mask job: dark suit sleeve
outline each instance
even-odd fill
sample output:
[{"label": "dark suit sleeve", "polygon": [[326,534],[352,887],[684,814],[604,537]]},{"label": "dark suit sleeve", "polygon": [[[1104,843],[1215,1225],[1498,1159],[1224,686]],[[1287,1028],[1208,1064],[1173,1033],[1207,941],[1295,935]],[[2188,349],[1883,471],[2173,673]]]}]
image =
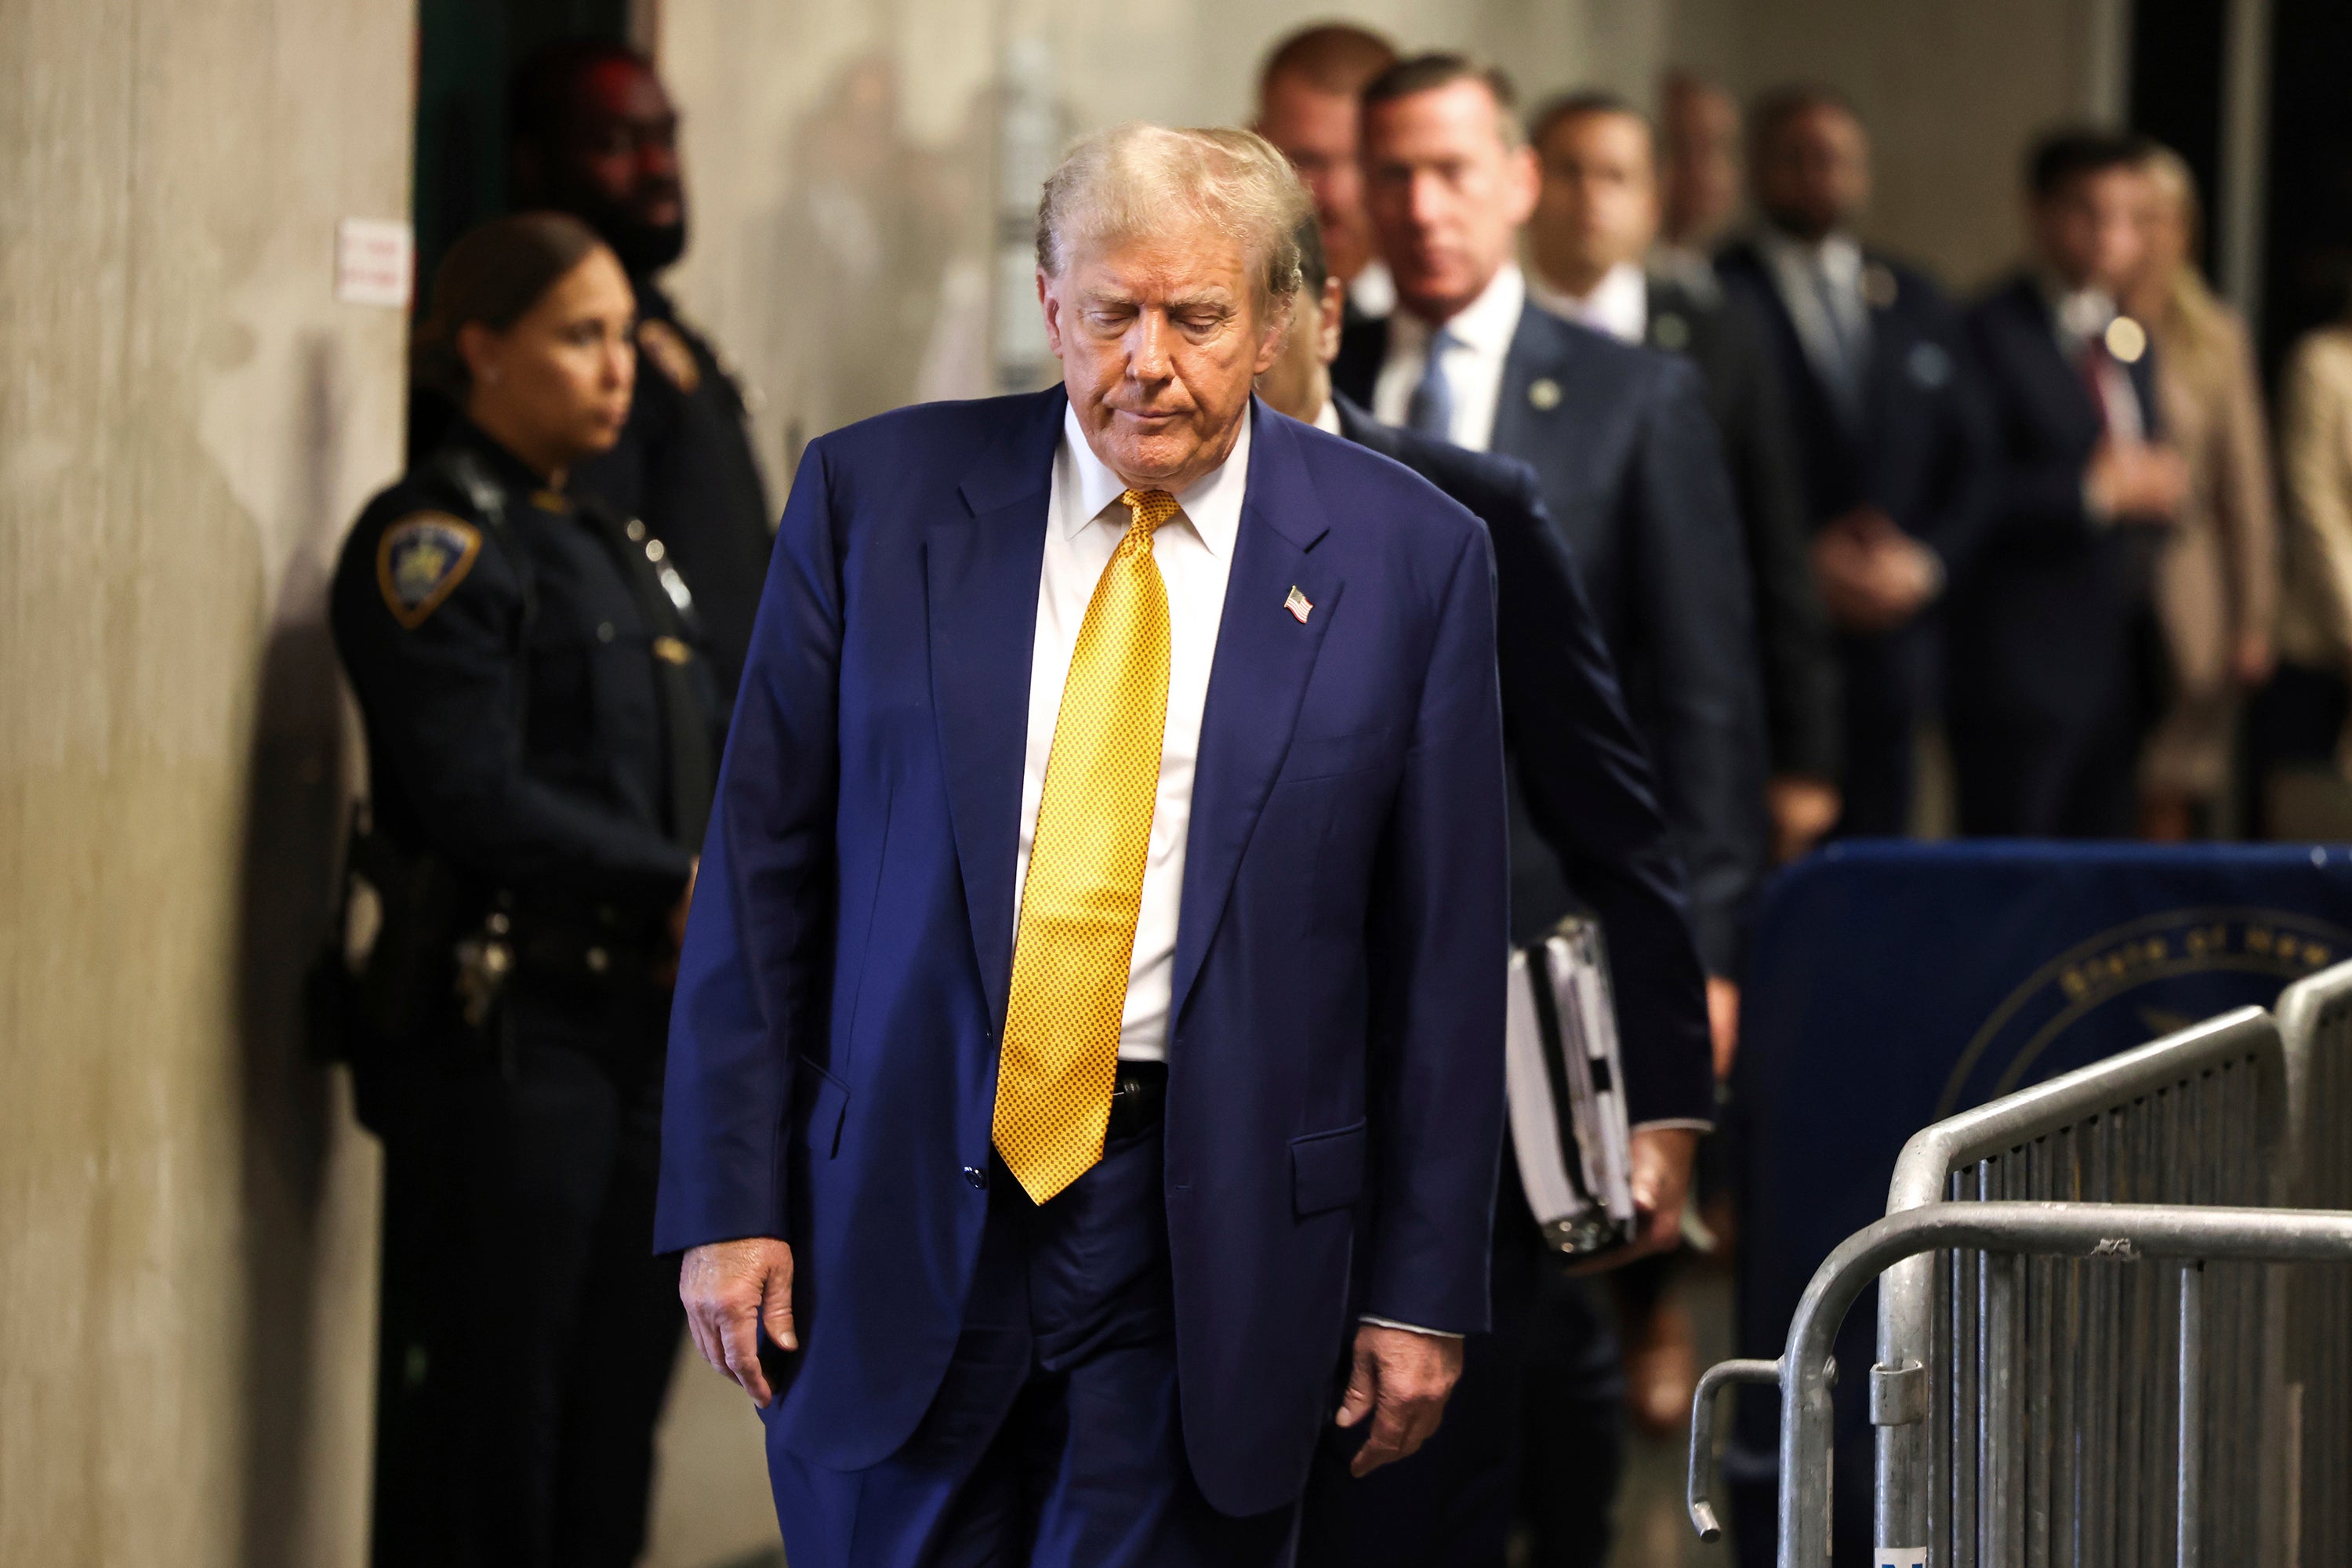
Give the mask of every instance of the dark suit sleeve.
[{"label": "dark suit sleeve", "polygon": [[656,1247],[667,1252],[728,1238],[786,1236],[783,1150],[800,1042],[820,1026],[833,906],[838,689],[842,626],[838,522],[833,514],[826,449],[821,441],[805,453],[780,527],[731,727],[680,966],[668,1051]]},{"label": "dark suit sleeve", "polygon": [[690,854],[658,832],[581,794],[562,789],[525,766],[523,672],[517,654],[523,616],[523,592],[499,543],[485,536],[473,566],[448,598],[412,629],[399,625],[376,587],[370,550],[355,548],[337,583],[336,632],[382,765],[390,768],[442,854],[491,883],[529,894],[602,901],[656,913],[673,904],[686,887]]},{"label": "dark suit sleeve", "polygon": [[1720,314],[1723,433],[1755,574],[1772,773],[1829,780],[1841,776],[1842,758],[1838,671],[1828,621],[1814,584],[1810,561],[1810,530],[1796,458],[1796,434],[1758,325],[1743,298],[1727,299]]},{"label": "dark suit sleeve", "polygon": [[1514,463],[1520,484],[1513,517],[1492,519],[1499,591],[1497,637],[1505,719],[1522,795],[1537,830],[1559,860],[1564,879],[1603,924],[1622,1043],[1629,1116],[1634,1123],[1713,1120],[1713,1076],[1701,972],[1686,916],[1680,873],[1655,800],[1649,763],[1623,707],[1614,668],[1572,562],[1544,510],[1536,475]]},{"label": "dark suit sleeve", "polygon": [[1717,435],[1693,372],[1678,362],[1668,362],[1644,412],[1625,533],[1633,559],[1633,583],[1641,636],[1651,648],[1658,728],[1655,761],[1663,805],[1684,863],[1701,959],[1710,974],[1738,974],[1746,920],[1767,852],[1762,795],[1765,773],[1762,698],[1757,675],[1753,605],[1745,548]]},{"label": "dark suit sleeve", "polygon": [[1447,583],[1406,763],[1376,863],[1369,957],[1375,1025],[1368,1091],[1373,1131],[1373,1207],[1361,1312],[1367,1316],[1451,1332],[1479,1332],[1487,1327],[1488,1247],[1502,1128],[1504,993],[1507,948],[1506,816],[1491,552],[1483,529],[1469,531]]}]

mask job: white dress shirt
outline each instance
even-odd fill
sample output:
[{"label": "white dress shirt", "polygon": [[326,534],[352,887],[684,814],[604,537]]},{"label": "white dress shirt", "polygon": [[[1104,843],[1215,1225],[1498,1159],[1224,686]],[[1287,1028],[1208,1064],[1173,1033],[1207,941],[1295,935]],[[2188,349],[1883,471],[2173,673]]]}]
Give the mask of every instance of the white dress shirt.
[{"label": "white dress shirt", "polygon": [[[1153,551],[1170,602],[1170,680],[1160,775],[1118,1048],[1122,1061],[1165,1061],[1172,971],[1200,730],[1245,491],[1254,412],[1246,412],[1234,447],[1220,468],[1176,496],[1180,513],[1155,531]],[[1098,580],[1131,521],[1118,499],[1127,486],[1093,454],[1070,408],[1053,470],[1033,656],[1021,818],[1015,868],[1016,907],[1032,850],[1053,734],[1079,628]],[[1363,1321],[1448,1339],[1461,1335],[1367,1316]],[[1317,423],[1337,432],[1337,414],[1328,401]]]},{"label": "white dress shirt", "polygon": [[[2070,289],[2046,271],[2038,278],[2049,307],[2061,353],[2070,365],[2082,367],[2093,339],[2104,339],[2120,313],[2116,301],[2107,291],[2095,287]],[[2097,362],[2099,394],[2109,434],[2119,442],[2137,442],[2146,437],[2137,395],[2125,365],[2109,352]]]},{"label": "white dress shirt", "polygon": [[1347,287],[1348,300],[1360,314],[1369,319],[1386,319],[1395,310],[1396,292],[1392,275],[1384,262],[1376,258],[1370,260]]},{"label": "white dress shirt", "polygon": [[1640,345],[1645,341],[1649,304],[1646,276],[1641,265],[1628,261],[1612,267],[1590,292],[1580,298],[1552,287],[1538,275],[1527,279],[1528,294],[1538,305],[1557,315],[1630,344]]},{"label": "white dress shirt", "polygon": [[[1858,242],[1844,233],[1833,233],[1815,245],[1768,226],[1759,232],[1757,245],[1796,329],[1806,355],[1826,384],[1837,385],[1844,373],[1840,370],[1840,340],[1853,345],[1857,368],[1866,354],[1870,331],[1869,306],[1863,290],[1864,256]],[[1838,315],[1833,323],[1828,312],[1833,308]]]},{"label": "white dress shirt", "polygon": [[[1528,297],[1525,278],[1517,264],[1506,264],[1475,300],[1443,325],[1452,342],[1441,363],[1453,397],[1450,439],[1454,445],[1477,451],[1490,450],[1506,360]],[[1400,310],[1391,317],[1385,359],[1375,385],[1372,413],[1382,423],[1405,426],[1414,389],[1423,375],[1433,328],[1408,311]]]},{"label": "white dress shirt", "polygon": [[[1121,1059],[1165,1061],[1174,952],[1200,729],[1243,503],[1251,439],[1248,413],[1224,464],[1175,497],[1181,510],[1154,533],[1153,554],[1166,589],[1170,619],[1170,679],[1159,781],[1118,1047]],[[1093,454],[1072,410],[1066,410],[1063,437],[1054,465],[1035,625],[1015,878],[1015,931],[1055,725],[1079,629],[1099,578],[1129,524],[1129,512],[1118,500],[1127,486]]]}]

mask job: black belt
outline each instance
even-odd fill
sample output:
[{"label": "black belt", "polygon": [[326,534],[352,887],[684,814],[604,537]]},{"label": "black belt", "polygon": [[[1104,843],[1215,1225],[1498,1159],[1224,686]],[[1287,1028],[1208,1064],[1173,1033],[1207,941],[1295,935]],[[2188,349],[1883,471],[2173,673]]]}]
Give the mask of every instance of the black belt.
[{"label": "black belt", "polygon": [[1164,1110],[1168,1068],[1164,1062],[1120,1060],[1118,1065],[1106,1133],[1107,1141],[1135,1136],[1158,1123]]}]

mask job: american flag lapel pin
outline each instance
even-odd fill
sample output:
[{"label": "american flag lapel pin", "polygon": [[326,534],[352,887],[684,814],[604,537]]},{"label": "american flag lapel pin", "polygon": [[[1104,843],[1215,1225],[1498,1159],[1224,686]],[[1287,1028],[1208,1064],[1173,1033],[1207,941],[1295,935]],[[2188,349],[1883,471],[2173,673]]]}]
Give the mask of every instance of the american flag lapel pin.
[{"label": "american flag lapel pin", "polygon": [[1312,604],[1295,584],[1290,589],[1283,606],[1301,624],[1305,626],[1313,608]]}]

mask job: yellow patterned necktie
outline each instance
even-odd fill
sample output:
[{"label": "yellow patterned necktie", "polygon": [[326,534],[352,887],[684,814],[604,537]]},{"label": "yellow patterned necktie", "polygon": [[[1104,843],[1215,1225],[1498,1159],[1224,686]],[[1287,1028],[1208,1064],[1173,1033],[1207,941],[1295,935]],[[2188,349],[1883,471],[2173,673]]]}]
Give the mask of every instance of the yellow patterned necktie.
[{"label": "yellow patterned necktie", "polygon": [[1166,592],[1152,550],[1153,532],[1179,510],[1167,491],[1128,489],[1121,496],[1131,522],[1094,589],[1078,633],[1058,710],[1022,897],[992,1127],[993,1141],[1007,1167],[1034,1201],[1042,1205],[1100,1159],[1107,1126],[1160,766],[1169,681],[1171,633]]}]

